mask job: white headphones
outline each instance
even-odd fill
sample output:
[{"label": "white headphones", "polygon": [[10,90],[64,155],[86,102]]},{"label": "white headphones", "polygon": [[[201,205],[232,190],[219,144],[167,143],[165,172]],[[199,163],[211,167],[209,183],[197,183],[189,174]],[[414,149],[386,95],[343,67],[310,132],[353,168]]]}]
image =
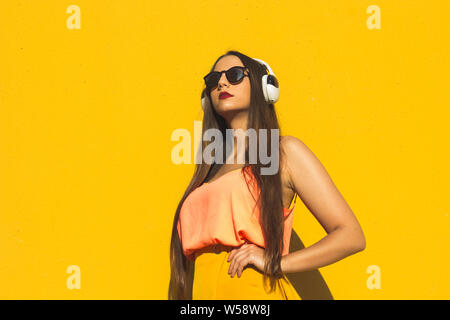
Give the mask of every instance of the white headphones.
[{"label": "white headphones", "polygon": [[[271,104],[276,102],[279,100],[280,92],[278,81],[275,75],[269,65],[261,59],[253,58],[255,60],[259,62],[265,66],[266,70],[268,70],[270,74],[262,75],[262,88],[264,97],[266,102]],[[201,102],[202,107],[203,111],[211,107],[210,101],[206,93],[206,89],[204,89],[202,93]]]}]

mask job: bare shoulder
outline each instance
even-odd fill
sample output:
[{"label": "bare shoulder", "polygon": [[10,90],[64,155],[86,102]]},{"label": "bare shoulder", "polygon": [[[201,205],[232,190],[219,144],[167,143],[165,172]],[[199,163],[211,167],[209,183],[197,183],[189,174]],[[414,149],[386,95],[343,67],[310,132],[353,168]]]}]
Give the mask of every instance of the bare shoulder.
[{"label": "bare shoulder", "polygon": [[305,144],[300,139],[294,136],[290,135],[285,135],[280,137],[280,147],[281,145],[285,146],[289,146],[293,144]]},{"label": "bare shoulder", "polygon": [[321,163],[308,146],[301,140],[294,136],[286,135],[281,137],[280,138],[280,151],[282,151],[284,160],[282,165],[284,174],[286,180],[289,185],[293,185],[292,178],[294,174],[298,176],[300,172],[303,174],[309,171],[314,167],[321,166]]},{"label": "bare shoulder", "polygon": [[284,155],[288,161],[300,156],[306,156],[309,154],[307,153],[312,153],[311,151],[306,145],[303,141],[296,137],[294,136],[287,135],[280,137],[280,148],[283,152]]}]

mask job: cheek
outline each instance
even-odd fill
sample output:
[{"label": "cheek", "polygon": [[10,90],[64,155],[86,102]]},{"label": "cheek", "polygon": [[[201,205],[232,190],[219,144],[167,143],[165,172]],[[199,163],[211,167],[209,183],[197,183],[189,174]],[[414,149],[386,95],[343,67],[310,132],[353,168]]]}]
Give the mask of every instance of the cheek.
[{"label": "cheek", "polygon": [[213,91],[210,93],[211,99],[214,105],[217,105],[219,101],[219,97],[218,92],[214,90],[215,91]]},{"label": "cheek", "polygon": [[242,95],[244,99],[246,102],[247,103],[251,102],[250,101],[251,91],[250,83],[247,83],[244,87],[242,91]]}]

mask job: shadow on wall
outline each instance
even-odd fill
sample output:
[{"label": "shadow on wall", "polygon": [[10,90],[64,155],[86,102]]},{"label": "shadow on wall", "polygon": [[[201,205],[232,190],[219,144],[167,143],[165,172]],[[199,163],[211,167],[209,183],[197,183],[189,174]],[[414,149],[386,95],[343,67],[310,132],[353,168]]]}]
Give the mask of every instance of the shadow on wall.
[{"label": "shadow on wall", "polygon": [[[286,274],[286,276],[292,284],[302,300],[334,300],[334,299],[324,279],[321,274],[318,270],[312,270],[296,273],[290,273]],[[304,244],[298,236],[294,229],[292,229],[289,252],[293,252],[305,248]]]}]

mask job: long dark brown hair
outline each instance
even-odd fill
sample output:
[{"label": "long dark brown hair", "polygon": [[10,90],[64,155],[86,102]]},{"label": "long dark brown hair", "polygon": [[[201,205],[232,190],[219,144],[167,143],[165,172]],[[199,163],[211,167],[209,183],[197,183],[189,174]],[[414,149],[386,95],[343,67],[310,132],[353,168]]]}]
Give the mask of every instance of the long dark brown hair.
[{"label": "long dark brown hair", "polygon": [[[284,219],[283,201],[282,192],[280,170],[274,175],[260,175],[260,169],[266,166],[261,163],[258,151],[257,164],[245,164],[250,167],[260,192],[257,202],[260,210],[260,222],[263,232],[265,246],[264,287],[268,279],[270,280],[270,293],[275,289],[279,278],[285,278],[280,266],[283,247]],[[213,166],[202,161],[202,163],[196,165],[193,176],[177,207],[173,222],[170,250],[170,259],[171,275],[168,293],[168,300],[187,300],[192,299],[192,272],[194,268],[194,262],[190,260],[184,255],[180,238],[177,229],[177,225],[181,207],[190,193],[204,182]],[[256,130],[257,146],[259,146],[259,129],[267,129],[267,153],[271,151],[271,129],[280,129],[274,106],[266,102],[263,95],[261,79],[263,75],[267,73],[266,68],[259,62],[237,51],[228,51],[217,59],[211,69],[213,71],[218,61],[228,55],[235,55],[242,61],[243,65],[249,69],[249,75],[251,90],[250,104],[247,129],[252,128]],[[214,128],[219,129],[225,139],[228,126],[224,118],[215,111],[211,103],[211,107],[204,110],[202,130],[202,136],[207,129]],[[279,164],[282,163],[282,151],[281,147],[278,151]],[[202,140],[202,151],[210,143]],[[203,94],[207,94],[211,102],[210,92],[204,88]],[[248,162],[248,147],[245,152],[246,162]]]}]

